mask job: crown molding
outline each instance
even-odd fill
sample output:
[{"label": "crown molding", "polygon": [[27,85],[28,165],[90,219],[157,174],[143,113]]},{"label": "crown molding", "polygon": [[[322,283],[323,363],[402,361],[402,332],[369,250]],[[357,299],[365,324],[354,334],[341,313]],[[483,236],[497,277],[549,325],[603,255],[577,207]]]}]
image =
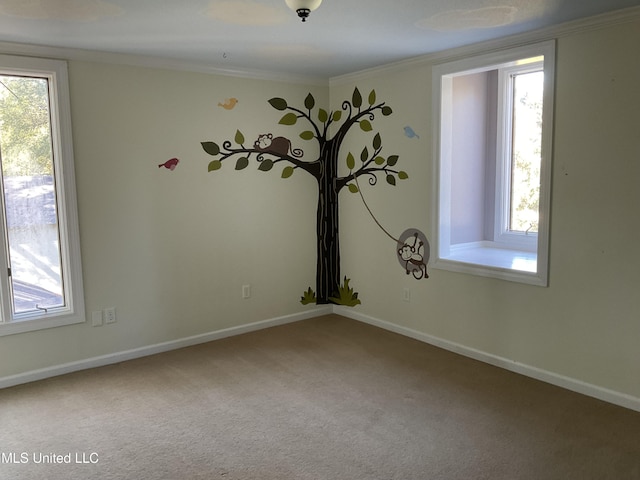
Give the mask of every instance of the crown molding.
[{"label": "crown molding", "polygon": [[228,69],[202,63],[162,57],[107,52],[32,44],[27,44],[7,42],[0,42],[0,54],[4,54],[37,57],[43,57],[63,60],[92,62],[150,68],[208,74],[269,81],[319,86],[328,86],[328,78],[258,70]]},{"label": "crown molding", "polygon": [[396,73],[404,70],[422,67],[429,65],[447,62],[477,54],[515,47],[531,43],[554,39],[592,30],[610,27],[640,20],[640,5],[615,11],[532,31],[433,53],[423,55],[343,75],[329,78],[329,87],[356,82],[377,75],[388,73]]},{"label": "crown molding", "polygon": [[640,5],[524,33],[419,56],[331,78],[299,75],[260,70],[220,68],[209,64],[162,57],[127,54],[22,43],[0,42],[0,54],[6,54],[112,64],[209,74],[239,78],[328,87],[355,82],[376,75],[404,70],[452,60],[472,55],[570,35],[576,33],[628,23],[640,19]]}]

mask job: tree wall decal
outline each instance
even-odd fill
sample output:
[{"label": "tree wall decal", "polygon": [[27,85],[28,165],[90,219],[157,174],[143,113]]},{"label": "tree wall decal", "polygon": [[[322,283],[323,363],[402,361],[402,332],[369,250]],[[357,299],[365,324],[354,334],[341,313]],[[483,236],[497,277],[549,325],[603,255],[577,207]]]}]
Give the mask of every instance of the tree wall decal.
[{"label": "tree wall decal", "polygon": [[[279,163],[285,165],[280,174],[282,178],[289,178],[299,169],[314,177],[318,186],[318,195],[316,225],[317,229],[317,259],[315,296],[311,288],[302,296],[302,303],[311,303],[315,297],[316,304],[340,303],[352,306],[360,303],[346,276],[341,286],[339,231],[339,193],[345,188],[352,193],[360,193],[358,178],[366,176],[371,187],[377,184],[379,175],[383,175],[388,185],[396,186],[397,180],[408,179],[407,173],[395,168],[399,155],[382,156],[382,139],[379,133],[375,133],[371,143],[355,154],[348,152],[342,157],[343,141],[351,129],[357,127],[364,132],[372,132],[376,114],[391,115],[393,110],[383,102],[377,102],[375,89],[369,93],[366,105],[360,92],[356,86],[350,99],[343,102],[340,110],[332,111],[317,107],[313,96],[310,92],[304,100],[304,108],[291,107],[285,99],[276,97],[267,101],[273,108],[284,113],[279,122],[283,126],[296,126],[300,120],[306,122],[307,126],[298,136],[305,141],[317,141],[319,157],[312,160],[304,159],[304,150],[293,148],[290,140],[284,137],[275,137],[271,134],[262,134],[247,147],[244,134],[238,129],[233,140],[225,140],[220,147],[217,143],[210,141],[200,143],[206,153],[217,158],[208,163],[208,172],[219,170],[225,160],[235,159],[235,170],[242,170],[249,166],[251,160],[254,156],[260,171],[270,171]],[[339,177],[339,162],[341,158],[346,164],[349,174]],[[330,130],[335,132],[331,137]]]}]

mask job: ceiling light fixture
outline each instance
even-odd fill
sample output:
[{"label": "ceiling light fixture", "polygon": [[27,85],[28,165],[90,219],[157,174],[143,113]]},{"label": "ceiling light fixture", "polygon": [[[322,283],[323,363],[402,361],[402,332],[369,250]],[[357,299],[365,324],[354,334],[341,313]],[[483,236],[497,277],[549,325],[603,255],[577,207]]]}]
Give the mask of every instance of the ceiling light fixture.
[{"label": "ceiling light fixture", "polygon": [[284,0],[290,9],[296,12],[303,22],[305,22],[311,11],[315,10],[319,7],[323,0]]}]

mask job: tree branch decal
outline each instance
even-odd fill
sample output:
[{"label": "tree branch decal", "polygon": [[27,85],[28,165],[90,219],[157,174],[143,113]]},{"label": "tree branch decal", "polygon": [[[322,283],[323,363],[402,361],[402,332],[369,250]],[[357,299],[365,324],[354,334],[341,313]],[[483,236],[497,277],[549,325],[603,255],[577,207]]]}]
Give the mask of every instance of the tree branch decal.
[{"label": "tree branch decal", "polygon": [[[369,186],[377,185],[379,175],[384,177],[388,185],[395,186],[398,180],[408,179],[408,173],[395,168],[399,160],[398,155],[383,156],[382,138],[379,132],[374,134],[371,143],[355,154],[348,152],[342,157],[341,147],[348,132],[357,125],[365,133],[372,132],[376,115],[390,116],[394,111],[383,102],[377,102],[375,89],[370,92],[365,103],[359,89],[355,88],[350,99],[343,102],[340,110],[330,111],[316,107],[315,97],[309,92],[300,108],[292,106],[283,98],[275,97],[267,101],[273,109],[284,113],[278,123],[290,127],[304,125],[298,136],[304,142],[317,142],[319,154],[317,159],[306,160],[302,149],[293,147],[290,139],[283,137],[274,137],[271,133],[259,134],[253,144],[248,145],[242,132],[237,130],[233,140],[224,140],[221,147],[213,141],[201,142],[202,147],[206,153],[214,157],[208,164],[208,172],[220,170],[226,161],[235,161],[235,170],[244,170],[255,160],[259,171],[269,172],[278,164],[283,165],[280,176],[285,179],[290,178],[298,169],[313,176],[318,184],[317,233],[316,294],[309,288],[302,298],[302,303],[311,303],[313,299],[318,304],[337,303],[352,306],[358,304],[357,295],[349,285],[349,279],[345,277],[341,286],[339,237],[338,230],[338,195],[345,186],[351,193],[360,193],[358,177],[367,177]],[[340,160],[347,162],[348,175],[340,177],[338,173]],[[333,137],[329,136],[330,126],[340,124]]]}]

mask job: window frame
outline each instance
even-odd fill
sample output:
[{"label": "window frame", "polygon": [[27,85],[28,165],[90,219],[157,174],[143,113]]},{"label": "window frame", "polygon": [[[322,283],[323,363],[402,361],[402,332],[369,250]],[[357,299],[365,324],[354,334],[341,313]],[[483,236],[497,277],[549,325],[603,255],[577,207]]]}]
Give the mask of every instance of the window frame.
[{"label": "window frame", "polygon": [[513,75],[544,71],[544,61],[536,61],[527,64],[502,66],[498,68],[498,81],[496,163],[496,186],[495,190],[496,200],[493,241],[507,248],[532,252],[537,252],[537,232],[529,233],[513,231],[509,229],[511,210],[513,154],[513,128],[514,94]]},{"label": "window frame", "polygon": [[[433,132],[433,207],[433,268],[542,286],[548,286],[551,175],[555,69],[555,39],[543,42],[486,53],[434,65],[432,72]],[[491,217],[491,235],[475,242],[452,244],[456,218],[452,218],[452,200],[453,100],[453,78],[507,68],[524,59],[529,59],[543,55],[544,84],[539,209],[539,228],[534,242],[518,234],[503,238],[496,214],[497,208],[505,208],[503,193],[498,187],[505,174],[498,161],[494,165],[493,186],[488,185],[487,179],[477,180],[493,190],[493,205],[485,208],[485,215]],[[497,125],[496,156],[501,148],[500,142],[505,132]]]},{"label": "window frame", "polygon": [[[0,258],[0,336],[13,334],[85,322],[86,318],[83,287],[79,228],[75,182],[70,101],[67,62],[62,60],[6,55],[0,55],[0,74],[46,78],[49,84],[50,119],[54,168],[53,170],[60,241],[59,247],[62,267],[61,278],[65,295],[65,306],[53,308],[47,311],[13,314],[11,304],[11,280],[8,273],[7,242],[4,221],[0,222],[0,247],[2,251]],[[3,194],[0,202],[4,202]],[[4,215],[3,207],[0,215]]]}]

